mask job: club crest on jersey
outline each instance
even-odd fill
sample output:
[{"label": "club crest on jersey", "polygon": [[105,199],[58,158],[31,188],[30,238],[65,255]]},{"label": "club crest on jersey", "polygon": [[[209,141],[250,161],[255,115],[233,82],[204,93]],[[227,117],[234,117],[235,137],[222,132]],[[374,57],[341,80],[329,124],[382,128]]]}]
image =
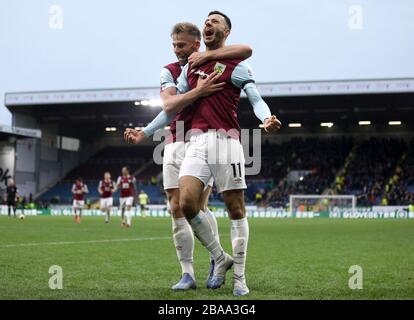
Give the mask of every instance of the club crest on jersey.
[{"label": "club crest on jersey", "polygon": [[217,62],[214,67],[214,71],[219,73],[222,74],[223,74],[226,68],[226,65],[221,63]]}]

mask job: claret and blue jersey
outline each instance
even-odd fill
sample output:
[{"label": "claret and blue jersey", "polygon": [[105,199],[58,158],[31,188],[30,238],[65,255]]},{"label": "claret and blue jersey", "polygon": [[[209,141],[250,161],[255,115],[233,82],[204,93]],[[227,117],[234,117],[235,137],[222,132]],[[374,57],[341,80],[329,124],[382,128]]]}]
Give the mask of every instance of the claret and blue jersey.
[{"label": "claret and blue jersey", "polygon": [[[269,108],[260,95],[256,87],[254,77],[250,67],[246,61],[239,59],[225,59],[218,61],[211,61],[197,68],[191,69],[188,64],[182,68],[178,63],[172,63],[163,68],[160,75],[161,91],[171,87],[177,87],[177,94],[187,92],[196,87],[198,79],[201,75],[207,75],[215,71],[222,73],[222,75],[217,82],[227,82],[223,90],[208,97],[202,98],[198,100],[193,104],[177,114],[172,113],[160,112],[154,120],[144,128],[144,134],[148,137],[154,134],[154,132],[171,124],[172,138],[168,142],[175,141],[175,123],[179,120],[184,121],[185,131],[192,129],[200,129],[204,131],[211,129],[223,129],[227,131],[233,130],[238,131],[240,127],[237,120],[237,109],[240,98],[241,90],[244,90],[253,108],[256,117],[263,123],[266,119],[272,115]],[[181,75],[177,75],[181,69]]]},{"label": "claret and blue jersey", "polygon": [[188,64],[184,67],[182,72],[177,81],[177,90],[181,93],[185,93],[196,87],[200,76],[209,75],[215,71],[222,73],[217,82],[225,82],[226,84],[222,90],[212,95],[200,99],[195,102],[195,105],[191,128],[206,131],[209,129],[223,129],[226,131],[233,129],[239,130],[240,128],[237,118],[237,110],[240,98],[241,89],[243,89],[250,84],[254,86],[254,79],[248,63],[240,59],[228,59],[217,61],[211,61],[200,67],[192,68]]}]

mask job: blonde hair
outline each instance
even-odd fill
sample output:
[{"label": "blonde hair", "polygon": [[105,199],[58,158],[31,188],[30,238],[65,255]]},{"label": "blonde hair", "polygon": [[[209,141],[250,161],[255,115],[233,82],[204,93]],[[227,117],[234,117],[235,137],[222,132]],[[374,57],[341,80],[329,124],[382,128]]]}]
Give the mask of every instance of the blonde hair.
[{"label": "blonde hair", "polygon": [[171,36],[176,35],[174,34],[186,33],[193,36],[199,40],[201,40],[201,33],[198,27],[194,24],[187,22],[182,22],[174,25],[171,32]]}]

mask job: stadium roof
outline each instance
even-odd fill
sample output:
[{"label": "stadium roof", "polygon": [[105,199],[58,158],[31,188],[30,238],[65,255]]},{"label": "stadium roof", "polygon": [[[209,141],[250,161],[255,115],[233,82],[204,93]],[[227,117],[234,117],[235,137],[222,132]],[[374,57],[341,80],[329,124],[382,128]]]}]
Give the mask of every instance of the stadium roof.
[{"label": "stadium roof", "polygon": [[[414,79],[410,78],[402,78],[400,79],[372,79],[350,80],[318,81],[274,82],[270,83],[257,83],[258,88],[263,97],[303,96],[326,95],[368,94],[391,93],[399,93],[414,92]],[[149,87],[147,88],[130,88],[108,89],[68,90],[33,92],[14,92],[5,94],[5,106],[27,105],[79,103],[91,103],[129,101],[136,101],[154,99],[159,99],[159,87]]]},{"label": "stadium roof", "polygon": [[34,138],[41,138],[42,136],[41,130],[18,127],[15,127],[3,125],[0,125],[0,137],[8,137],[13,136],[17,137]]},{"label": "stadium roof", "polygon": [[[115,127],[119,129],[126,127],[143,127],[148,123],[161,111],[158,88],[138,88],[136,89],[90,90],[78,91],[22,93],[12,93],[6,94],[7,107],[13,113],[24,113],[32,115],[41,123],[59,125],[62,134],[72,136],[78,136],[94,134],[104,131],[106,127]],[[319,127],[320,122],[334,122],[336,127],[347,130],[362,120],[370,120],[380,130],[387,127],[388,121],[393,120],[402,120],[404,125],[399,130],[414,131],[414,92],[409,92],[368,94],[311,94],[295,95],[291,91],[290,95],[264,94],[265,99],[271,109],[272,113],[277,115],[285,125],[281,131],[290,130],[286,124],[292,122],[304,124],[304,128]],[[247,99],[242,97],[239,109],[239,120],[242,127],[257,127],[258,122]],[[414,85],[410,82],[406,82],[406,90],[414,91]],[[67,98],[62,98],[62,93],[69,99],[77,99],[80,101],[62,102]],[[263,93],[265,83],[258,86]],[[403,87],[402,80],[394,85]],[[20,103],[12,100],[18,96]],[[58,102],[53,99],[63,100]]]}]

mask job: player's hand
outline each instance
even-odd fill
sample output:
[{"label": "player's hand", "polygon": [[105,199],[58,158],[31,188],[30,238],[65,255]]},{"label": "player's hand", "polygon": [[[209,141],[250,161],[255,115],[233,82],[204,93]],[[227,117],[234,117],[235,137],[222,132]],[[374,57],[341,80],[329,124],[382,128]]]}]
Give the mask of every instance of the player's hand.
[{"label": "player's hand", "polygon": [[208,61],[209,61],[209,57],[208,52],[195,52],[191,54],[188,59],[188,63],[190,64],[192,68],[202,65]]},{"label": "player's hand", "polygon": [[200,96],[203,97],[211,95],[222,90],[224,87],[226,83],[225,82],[217,83],[216,83],[219,78],[219,77],[223,74],[216,71],[213,72],[213,73],[203,79],[204,78],[199,78],[197,83],[197,87],[196,87],[199,91]]},{"label": "player's hand", "polygon": [[275,115],[272,115],[272,116],[266,119],[264,123],[264,128],[266,132],[270,133],[274,133],[280,129],[282,125],[282,123],[277,119]]},{"label": "player's hand", "polygon": [[130,144],[138,144],[142,142],[146,137],[143,131],[130,128],[126,128],[128,129],[125,129],[124,136],[125,141]]}]

